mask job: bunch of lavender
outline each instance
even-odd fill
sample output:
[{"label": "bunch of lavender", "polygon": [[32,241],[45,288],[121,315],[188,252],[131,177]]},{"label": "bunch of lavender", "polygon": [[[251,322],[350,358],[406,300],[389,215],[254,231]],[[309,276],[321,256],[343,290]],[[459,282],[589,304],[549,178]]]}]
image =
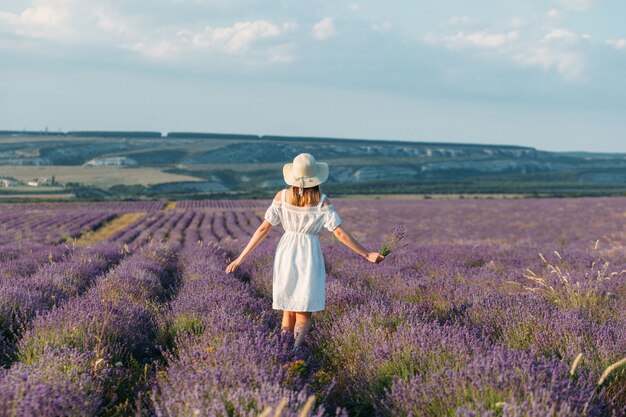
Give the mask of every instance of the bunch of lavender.
[{"label": "bunch of lavender", "polygon": [[391,236],[384,242],[379,252],[381,255],[385,256],[389,254],[393,250],[398,247],[398,245],[406,236],[406,229],[402,226],[397,226],[392,229]]}]

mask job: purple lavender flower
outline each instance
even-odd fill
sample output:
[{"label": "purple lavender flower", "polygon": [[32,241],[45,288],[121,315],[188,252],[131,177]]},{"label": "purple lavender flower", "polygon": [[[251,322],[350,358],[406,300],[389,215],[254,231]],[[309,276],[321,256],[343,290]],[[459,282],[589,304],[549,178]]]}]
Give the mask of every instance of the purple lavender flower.
[{"label": "purple lavender flower", "polygon": [[395,226],[392,230],[390,237],[384,242],[379,252],[381,255],[386,256],[398,247],[399,243],[406,238],[406,230],[404,226]]}]

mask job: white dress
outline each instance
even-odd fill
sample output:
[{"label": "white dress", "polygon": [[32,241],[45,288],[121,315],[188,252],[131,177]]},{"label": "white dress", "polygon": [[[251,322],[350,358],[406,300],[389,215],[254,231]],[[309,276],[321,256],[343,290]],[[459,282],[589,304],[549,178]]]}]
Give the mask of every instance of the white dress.
[{"label": "white dress", "polygon": [[317,206],[300,207],[287,203],[285,199],[286,190],[282,190],[280,201],[274,200],[263,217],[275,226],[281,223],[285,231],[278,244],[275,256],[273,270],[273,309],[300,312],[311,312],[325,310],[325,285],[326,277],[324,261],[318,235],[324,227],[331,232],[341,224],[342,220],[331,205],[322,205],[326,195],[322,195]]}]

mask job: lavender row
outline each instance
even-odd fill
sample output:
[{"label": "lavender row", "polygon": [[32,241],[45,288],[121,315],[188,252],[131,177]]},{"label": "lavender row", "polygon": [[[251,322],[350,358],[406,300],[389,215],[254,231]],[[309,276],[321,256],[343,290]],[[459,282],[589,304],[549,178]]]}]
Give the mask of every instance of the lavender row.
[{"label": "lavender row", "polygon": [[333,204],[339,213],[348,219],[359,237],[378,236],[386,234],[394,225],[403,224],[406,228],[411,242],[422,244],[434,244],[495,245],[505,248],[513,248],[519,245],[530,247],[550,247],[553,251],[571,247],[590,251],[598,238],[606,246],[623,247],[626,238],[623,233],[624,216],[626,212],[626,198],[529,199],[509,200],[423,200],[401,199],[336,199],[331,197]]},{"label": "lavender row", "polygon": [[158,212],[151,215],[145,216],[134,223],[129,228],[117,232],[108,238],[109,241],[128,245],[132,249],[141,247],[152,241],[157,242],[161,242],[166,241],[169,233],[181,219],[185,216],[185,212],[175,211],[168,211],[166,212]]},{"label": "lavender row", "polygon": [[20,212],[29,211],[40,211],[69,210],[77,210],[95,211],[99,210],[121,212],[142,212],[157,211],[163,209],[165,202],[162,200],[156,200],[152,201],[121,201],[99,202],[78,202],[22,203],[0,203],[0,212],[11,211],[16,211]]},{"label": "lavender row", "polygon": [[60,307],[38,317],[18,345],[20,362],[8,370],[0,371],[0,410],[11,416],[44,415],[84,416],[102,414],[127,415],[133,408],[133,401],[144,371],[144,363],[149,365],[158,351],[156,343],[159,304],[167,300],[176,284],[175,260],[171,253],[159,248],[150,247],[142,249],[120,263],[83,296],[74,298]]},{"label": "lavender row", "polygon": [[[347,219],[359,238],[366,239],[370,236],[384,236],[394,225],[405,224],[410,240],[415,243],[430,244],[496,245],[512,249],[517,245],[539,248],[549,247],[556,251],[565,248],[591,249],[598,238],[607,246],[619,247],[623,245],[624,237],[622,233],[623,219],[626,212],[626,198],[532,199],[506,200],[419,200],[406,198],[360,199],[331,198],[332,203],[341,215]],[[249,200],[255,202],[245,210],[212,210],[212,214],[218,218],[230,215],[255,217],[254,225],[260,224],[263,212],[270,202]],[[244,237],[234,228],[224,233],[218,233],[220,240],[229,235],[231,239]],[[215,201],[199,201],[194,203],[211,205],[219,203]],[[235,200],[218,204],[238,204]],[[185,208],[184,202],[179,202],[179,208]]]},{"label": "lavender row", "polygon": [[[181,241],[177,241],[173,235],[172,237],[172,232],[175,226],[178,225],[184,226],[186,221],[185,219],[190,213],[178,212],[174,212],[167,216],[164,224],[159,228],[155,230],[153,234],[150,235],[149,240],[152,240],[156,242],[166,242],[167,240],[169,246],[173,246],[178,249],[181,245]],[[146,242],[141,242],[138,244],[142,244]]]},{"label": "lavender row", "polygon": [[181,200],[176,203],[177,208],[186,209],[248,209],[256,207],[264,207],[268,204],[266,200]]},{"label": "lavender row", "polygon": [[87,231],[96,229],[113,218],[116,214],[109,212],[99,212],[68,211],[52,213],[20,213],[16,212],[4,213],[0,216],[2,223],[0,234],[0,244],[24,240],[51,243],[59,243],[60,241],[78,237]]},{"label": "lavender row", "polygon": [[13,242],[8,244],[4,244],[0,245],[0,263],[20,258],[25,252],[32,253],[39,250],[48,248],[48,245],[43,244],[38,242],[31,242],[23,241],[21,242]]},{"label": "lavender row", "polygon": [[4,280],[29,276],[45,265],[57,263],[72,251],[69,245],[54,245],[25,241],[19,241],[0,245],[0,283]]},{"label": "lavender row", "polygon": [[[185,211],[178,221],[173,222],[173,225],[167,236],[163,236],[163,240],[167,240],[170,249],[177,252],[181,250],[186,243],[188,244],[194,242],[193,238],[188,233],[194,230],[190,227],[196,218],[198,213],[191,211]],[[191,240],[187,240],[187,238],[191,238]]]},{"label": "lavender row", "polygon": [[107,238],[108,241],[124,244],[130,244],[143,232],[148,228],[156,224],[155,229],[161,225],[156,223],[165,216],[166,212],[155,212],[141,217],[141,218],[124,229],[119,230]]},{"label": "lavender row", "polygon": [[[409,236],[417,243],[480,244],[490,243],[509,247],[521,243],[529,245],[548,243],[559,247],[574,245],[592,245],[595,238],[618,244],[624,238],[619,233],[626,205],[625,198],[510,200],[422,200],[400,199],[331,199],[341,215],[347,216],[358,226],[367,226],[374,236],[386,233],[391,225],[411,219]],[[259,213],[270,201],[250,200],[255,203],[247,206],[249,210],[233,210],[228,212],[238,216],[252,214],[260,221]],[[225,205],[244,204],[242,200],[193,202],[200,204],[220,204]],[[64,203],[69,209],[82,204],[101,204],[97,203]],[[107,204],[143,204],[148,202],[112,202]],[[24,211],[14,210],[18,217],[23,215]],[[579,228],[579,224],[585,224],[585,230]],[[225,216],[222,210],[216,216]],[[185,208],[182,200],[178,206]],[[116,210],[112,208],[113,212],[122,212],[122,209]],[[234,238],[232,234],[226,233],[220,237],[228,235]],[[380,216],[384,212],[384,221]],[[591,217],[594,221],[588,222]]]},{"label": "lavender row", "polygon": [[220,243],[227,246],[231,246],[236,242],[247,239],[254,231],[260,222],[259,216],[249,211],[229,212],[207,212],[192,210],[171,210],[145,216],[125,229],[117,232],[108,238],[109,241],[127,245],[131,248],[140,247],[151,240],[167,242],[174,248],[180,248],[184,246],[185,242],[194,243],[198,241]]},{"label": "lavender row", "polygon": [[28,328],[31,322],[36,316],[61,305],[68,300],[81,294],[97,280],[99,275],[103,273],[122,258],[123,254],[119,248],[109,245],[101,245],[91,248],[72,248],[65,258],[57,262],[52,261],[47,263],[31,276],[21,276],[0,280],[0,359],[0,363],[7,363],[12,359],[12,355],[23,331]]},{"label": "lavender row", "polygon": [[50,229],[63,227],[71,220],[85,221],[85,217],[88,221],[94,214],[83,211],[73,211],[69,212],[66,211],[52,214],[48,213],[32,213],[16,212],[4,213],[2,216],[2,227],[5,232],[13,230],[22,231],[27,229],[31,229],[35,230],[39,228]]},{"label": "lavender row", "polygon": [[[303,361],[295,358],[291,352],[292,336],[281,337],[278,333],[279,327],[267,301],[254,296],[247,285],[224,273],[225,253],[211,245],[187,245],[182,256],[182,273],[183,285],[167,316],[163,329],[163,336],[175,341],[176,351],[167,356],[168,364],[166,371],[156,382],[153,404],[157,416],[206,415],[245,415],[258,414],[267,407],[277,407],[284,398],[288,404],[280,416],[297,415],[308,397],[316,388],[321,395],[328,384],[324,374],[314,374]],[[323,407],[317,407],[312,414],[320,416],[325,414]]]}]

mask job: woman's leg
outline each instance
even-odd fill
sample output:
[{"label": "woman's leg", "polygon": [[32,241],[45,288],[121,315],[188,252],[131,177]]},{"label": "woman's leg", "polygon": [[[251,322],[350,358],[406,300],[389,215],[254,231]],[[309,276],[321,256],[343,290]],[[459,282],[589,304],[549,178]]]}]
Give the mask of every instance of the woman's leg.
[{"label": "woman's leg", "polygon": [[294,347],[297,347],[303,344],[306,336],[311,328],[312,322],[311,318],[312,314],[311,312],[296,312],[295,317],[294,336],[295,340]]},{"label": "woman's leg", "polygon": [[283,334],[288,331],[294,333],[294,327],[296,323],[296,313],[294,312],[287,311],[283,311],[283,315],[281,327],[281,333],[284,333]]}]

